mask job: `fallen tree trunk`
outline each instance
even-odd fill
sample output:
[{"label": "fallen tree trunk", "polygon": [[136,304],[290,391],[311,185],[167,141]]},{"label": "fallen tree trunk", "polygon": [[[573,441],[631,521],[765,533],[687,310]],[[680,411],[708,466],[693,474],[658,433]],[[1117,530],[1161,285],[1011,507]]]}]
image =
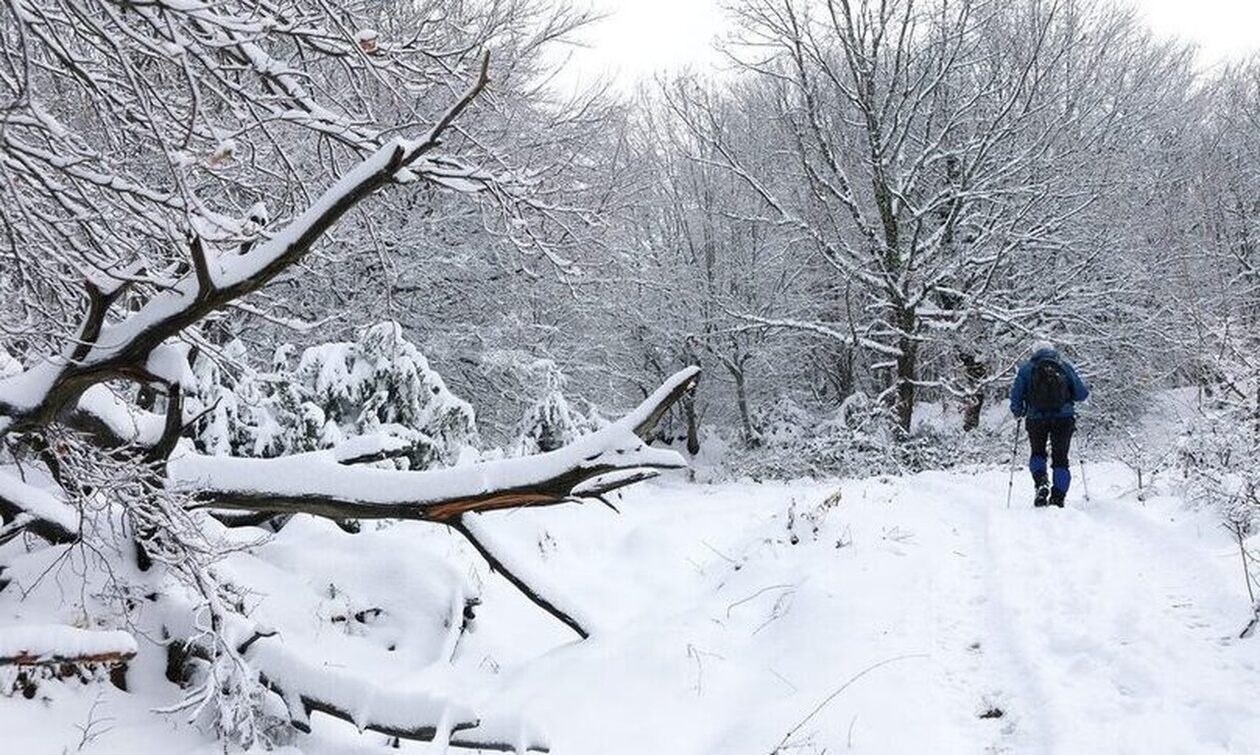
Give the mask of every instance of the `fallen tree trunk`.
[{"label": "fallen tree trunk", "polygon": [[40,626],[35,624],[0,629],[0,665],[16,665],[23,666],[69,664],[106,664],[126,662],[134,658],[137,648],[134,638],[122,631],[95,631],[60,625]]},{"label": "fallen tree trunk", "polygon": [[30,653],[22,653],[10,656],[0,656],[0,665],[31,666],[56,666],[66,664],[78,665],[91,664],[98,664],[107,665],[124,663],[132,659],[135,655],[134,651],[130,652],[113,651],[83,655],[71,654],[63,654],[41,655]]},{"label": "fallen tree trunk", "polygon": [[461,534],[486,561],[492,571],[500,574],[529,600],[585,639],[591,634],[584,624],[511,569],[470,526],[464,515],[490,511],[593,499],[608,503],[605,494],[655,476],[658,469],[686,467],[686,461],[675,451],[648,447],[645,440],[666,410],[695,387],[701,371],[692,366],[675,374],[631,412],[613,424],[552,452],[461,467],[414,472],[346,466],[336,452],[320,452],[276,459],[253,459],[191,455],[172,459],[167,466],[169,486],[186,491],[217,515],[235,519],[244,510],[247,522],[261,522],[271,515],[312,514],[337,521],[387,518],[443,523]]},{"label": "fallen tree trunk", "polygon": [[0,629],[0,667],[13,667],[17,669],[12,681],[14,691],[19,691],[27,698],[33,697],[41,680],[76,678],[85,683],[104,679],[104,673],[115,687],[125,690],[128,664],[136,655],[137,649],[134,637],[122,631],[95,631],[60,625],[23,625]]},{"label": "fallen tree trunk", "polygon": [[188,492],[206,508],[279,513],[305,513],[333,519],[404,519],[453,524],[465,513],[557,504],[583,499],[601,499],[607,493],[654,475],[654,470],[686,467],[686,462],[676,451],[649,447],[644,439],[661,416],[699,381],[699,368],[691,367],[678,372],[629,414],[613,424],[557,450],[531,456],[486,462],[469,466],[412,472],[340,465],[330,452],[317,452],[273,459],[214,457],[190,454],[172,459],[168,465],[168,483],[173,489]]}]

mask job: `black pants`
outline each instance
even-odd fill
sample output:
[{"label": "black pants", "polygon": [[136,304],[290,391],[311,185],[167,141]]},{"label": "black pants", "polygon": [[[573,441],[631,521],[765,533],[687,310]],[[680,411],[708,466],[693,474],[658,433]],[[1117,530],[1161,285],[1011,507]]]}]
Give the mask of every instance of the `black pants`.
[{"label": "black pants", "polygon": [[[1065,418],[1027,419],[1025,423],[1029,438],[1031,449],[1029,468],[1036,484],[1040,486],[1047,482],[1047,465],[1053,470],[1053,488],[1065,494],[1070,486],[1069,453],[1072,436],[1075,430],[1075,417]],[[1050,453],[1048,458],[1048,445]]]}]

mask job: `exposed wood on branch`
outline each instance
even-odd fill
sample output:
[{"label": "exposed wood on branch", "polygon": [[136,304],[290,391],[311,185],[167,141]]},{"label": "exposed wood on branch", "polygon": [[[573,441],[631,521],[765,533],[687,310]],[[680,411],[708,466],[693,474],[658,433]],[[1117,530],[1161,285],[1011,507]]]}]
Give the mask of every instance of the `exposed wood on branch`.
[{"label": "exposed wood on branch", "polygon": [[77,665],[96,664],[103,665],[120,664],[132,660],[135,655],[135,651],[115,651],[110,652],[87,654],[67,654],[37,655],[28,653],[5,656],[0,656],[0,666],[8,665],[23,666],[52,666],[66,664]]},{"label": "exposed wood on branch", "polygon": [[21,625],[0,629],[0,665],[18,668],[16,684],[28,698],[34,694],[40,678],[66,679],[74,677],[86,682],[96,679],[101,671],[107,672],[111,682],[122,690],[126,688],[127,663],[135,657],[137,649],[134,637],[121,631],[88,630],[62,625]]},{"label": "exposed wood on branch", "polygon": [[[694,390],[700,375],[699,367],[690,367],[676,374],[642,404],[633,416],[640,415],[633,427],[634,434],[645,440],[668,410],[686,394]],[[642,411],[645,407],[649,410],[643,415]]]}]

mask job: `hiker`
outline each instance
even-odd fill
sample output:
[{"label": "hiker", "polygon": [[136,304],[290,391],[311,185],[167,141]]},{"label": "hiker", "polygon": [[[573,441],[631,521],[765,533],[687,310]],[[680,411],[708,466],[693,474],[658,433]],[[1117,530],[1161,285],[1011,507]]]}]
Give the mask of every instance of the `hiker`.
[{"label": "hiker", "polygon": [[[1053,344],[1043,339],[1032,344],[1032,357],[1020,366],[1011,389],[1010,408],[1015,418],[1024,418],[1031,447],[1029,467],[1036,489],[1034,507],[1051,505],[1062,508],[1071,482],[1069,466],[1069,448],[1075,428],[1075,402],[1087,400],[1090,391],[1070,363],[1060,357]],[[1047,451],[1048,442],[1051,449],[1049,465]]]}]

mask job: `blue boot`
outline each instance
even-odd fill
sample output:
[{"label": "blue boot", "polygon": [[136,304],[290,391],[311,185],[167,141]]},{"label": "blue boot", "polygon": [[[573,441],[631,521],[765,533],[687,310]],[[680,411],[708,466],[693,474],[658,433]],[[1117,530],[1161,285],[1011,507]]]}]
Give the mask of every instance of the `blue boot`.
[{"label": "blue boot", "polygon": [[1065,505],[1065,497],[1070,486],[1071,478],[1070,470],[1066,467],[1056,467],[1052,470],[1053,474],[1053,487],[1050,493],[1049,503],[1062,509]]}]

